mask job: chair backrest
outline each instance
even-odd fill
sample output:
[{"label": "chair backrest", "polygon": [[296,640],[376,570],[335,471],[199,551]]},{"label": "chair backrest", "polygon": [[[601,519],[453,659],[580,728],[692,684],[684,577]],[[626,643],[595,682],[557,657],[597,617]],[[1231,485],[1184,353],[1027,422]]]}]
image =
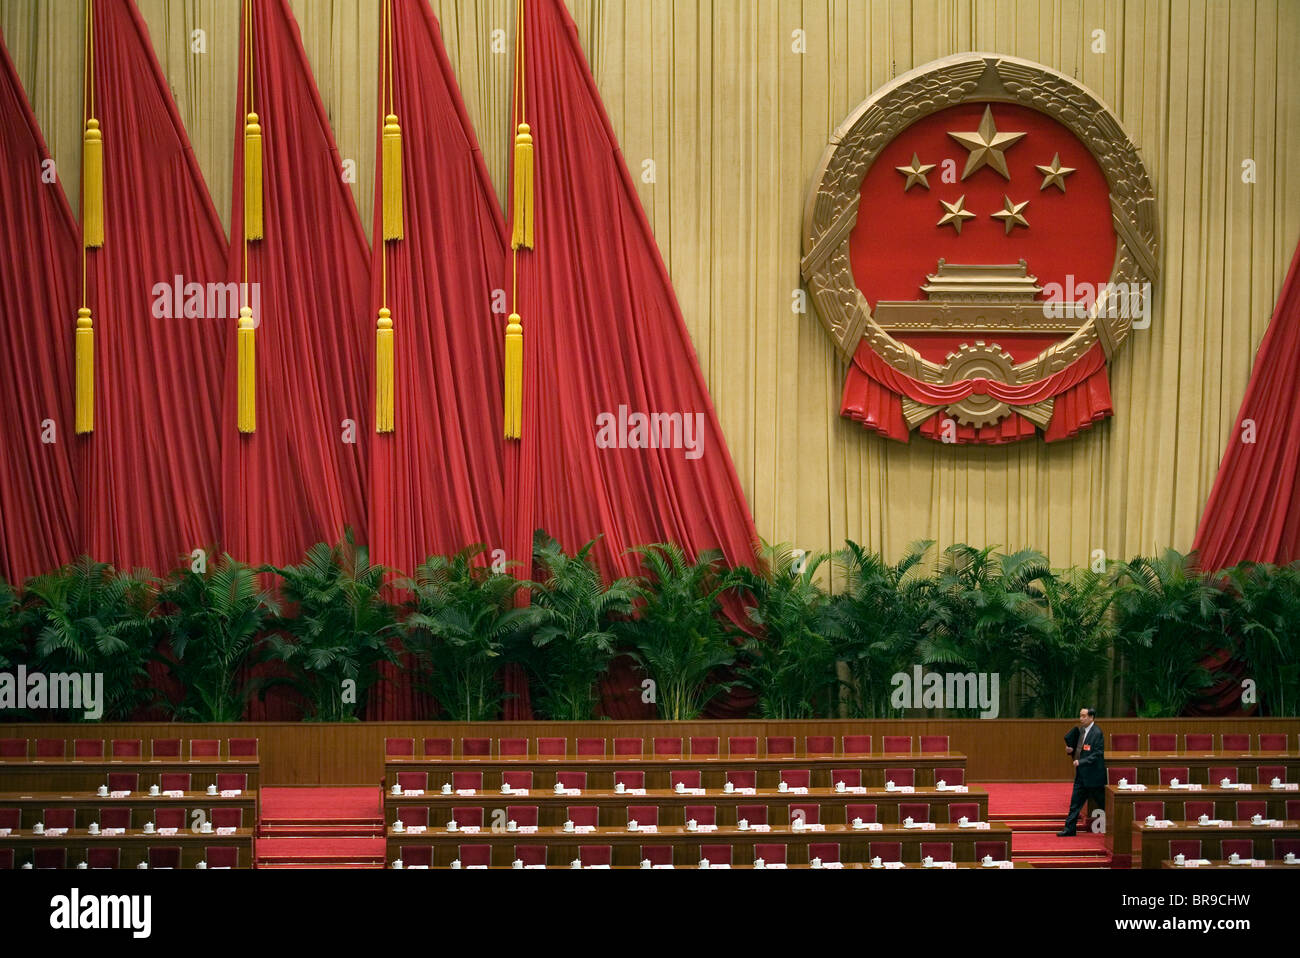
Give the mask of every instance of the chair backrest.
[{"label": "chair backrest", "polygon": [[795,753],[795,736],[768,736],[766,739],[766,753],[770,756],[789,756]]},{"label": "chair backrest", "polygon": [[459,826],[482,827],[484,815],[482,806],[455,806],[450,809],[450,817],[457,822]]},{"label": "chair backrest", "polygon": [[219,749],[220,743],[218,739],[190,739],[190,758],[215,758],[219,757]]},{"label": "chair backrest", "polygon": [[247,779],[248,777],[246,773],[217,773],[215,783],[219,791],[232,790],[245,791],[247,788]]},{"label": "chair backrest", "polygon": [[805,788],[810,786],[811,777],[811,773],[809,769],[784,769],[780,771],[780,781],[785,783],[789,788]]},{"label": "chair backrest", "polygon": [[385,737],[385,756],[414,756],[415,741],[413,737],[409,738],[395,737]]},{"label": "chair backrest", "polygon": [[563,737],[540,737],[536,739],[537,749],[538,756],[563,756],[567,754],[567,739]]},{"label": "chair backrest", "polygon": [[1273,857],[1277,859],[1283,859],[1289,853],[1300,856],[1300,838],[1275,838],[1273,841]]},{"label": "chair backrest", "polygon": [[810,862],[816,857],[824,863],[840,862],[840,844],[832,842],[809,843],[808,852]]},{"label": "chair backrest", "polygon": [[761,859],[767,864],[785,864],[787,860],[787,845],[783,843],[756,843],[754,847],[754,858],[755,862]]},{"label": "chair backrest", "polygon": [[1222,750],[1226,752],[1246,752],[1250,751],[1250,734],[1234,733],[1224,733],[1221,738]]},{"label": "chair backrest", "polygon": [[1262,817],[1267,816],[1267,802],[1260,800],[1243,800],[1236,802],[1235,817],[1239,820],[1247,820],[1257,814]]},{"label": "chair backrest", "polygon": [[1007,843],[1003,841],[976,841],[974,845],[974,856],[977,861],[982,861],[985,856],[989,856],[998,861],[1007,861]]},{"label": "chair backrest", "polygon": [[700,787],[701,777],[701,771],[688,769],[670,770],[669,777],[669,787],[675,789],[679,781],[685,788],[696,788]]},{"label": "chair backrest", "polygon": [[164,807],[154,809],[154,817],[155,825],[159,828],[171,828],[184,829],[186,825],[185,815],[186,809],[178,807]]},{"label": "chair backrest", "polygon": [[707,860],[712,865],[724,864],[728,865],[732,864],[733,848],[728,844],[702,844],[700,848],[699,861]]},{"label": "chair backrest", "polygon": [[396,809],[396,818],[402,821],[405,826],[429,826],[430,810],[429,806],[401,806]]},{"label": "chair backrest", "polygon": [[1198,752],[1207,752],[1213,750],[1213,733],[1189,733],[1184,736],[1184,746],[1187,751]]},{"label": "chair backrest", "polygon": [[920,738],[920,750],[922,754],[941,753],[947,753],[949,750],[949,736],[945,735],[922,735]]},{"label": "chair backrest", "polygon": [[1223,839],[1220,844],[1220,857],[1226,859],[1235,853],[1244,858],[1251,859],[1254,855],[1252,839],[1247,838],[1243,839]]},{"label": "chair backrest", "polygon": [[809,755],[829,755],[834,754],[834,736],[807,736],[805,739],[805,753]]},{"label": "chair backrest", "polygon": [[921,842],[919,852],[922,859],[928,857],[937,862],[953,862],[953,842]]},{"label": "chair backrest", "polygon": [[872,750],[872,735],[865,735],[857,734],[855,735],[846,735],[842,737],[842,754],[869,754]]},{"label": "chair backrest", "polygon": [[654,737],[652,740],[653,754],[657,756],[661,756],[682,755],[682,737]]},{"label": "chair backrest", "polygon": [[98,822],[102,828],[120,828],[131,829],[132,809],[124,806],[101,807],[98,812]]},{"label": "chair backrest", "polygon": [[599,738],[588,737],[576,739],[576,754],[580,756],[604,756],[606,753],[606,741],[603,737]]},{"label": "chair backrest", "polygon": [[179,759],[181,755],[181,738],[168,738],[166,739],[151,739],[150,756],[155,759],[167,758],[172,759]]},{"label": "chair backrest", "polygon": [[1165,812],[1165,801],[1147,800],[1145,801],[1135,801],[1133,807],[1134,821],[1144,821],[1148,816],[1153,815],[1159,820],[1164,820]]},{"label": "chair backrest", "polygon": [[452,784],[453,790],[471,789],[477,792],[483,789],[483,773],[478,771],[452,771]]},{"label": "chair backrest", "polygon": [[951,823],[958,823],[962,817],[966,817],[970,821],[975,821],[980,820],[980,812],[978,803],[957,802],[948,804],[948,821]]},{"label": "chair backrest", "polygon": [[719,754],[719,737],[709,737],[691,736],[689,741],[690,747],[690,754],[693,756],[714,755],[715,756]]},{"label": "chair backrest", "polygon": [[0,848],[0,870],[12,870],[14,867],[15,851],[13,848]]},{"label": "chair backrest", "polygon": [[530,844],[514,846],[514,858],[521,861],[525,865],[547,865],[547,846]]},{"label": "chair backrest", "polygon": [[429,845],[421,846],[400,846],[398,857],[402,860],[405,867],[420,866],[431,867],[433,862],[433,846]]},{"label": "chair backrest", "polygon": [[716,807],[711,805],[687,805],[684,809],[684,821],[694,820],[701,825],[711,825],[716,824]]},{"label": "chair backrest", "polygon": [[396,775],[397,783],[404,791],[411,790],[428,791],[428,773],[420,771],[398,771]]},{"label": "chair backrest", "polygon": [[566,819],[574,822],[575,826],[598,826],[599,812],[598,806],[566,806]]},{"label": "chair backrest", "polygon": [[1276,751],[1288,751],[1288,736],[1284,733],[1261,733],[1259,737],[1260,745],[1260,750],[1265,752]]},{"label": "chair backrest", "polygon": [[227,754],[229,758],[258,758],[258,738],[229,738],[227,745]]},{"label": "chair backrest", "polygon": [[884,862],[901,862],[902,843],[895,841],[878,841],[869,843],[868,848],[868,858],[872,859],[878,857]]},{"label": "chair backrest", "polygon": [[477,866],[491,866],[491,844],[464,844],[458,846],[458,857],[464,867]]},{"label": "chair backrest", "polygon": [[892,753],[906,753],[910,754],[912,751],[912,736],[897,736],[885,735],[883,738],[883,752],[887,754]]},{"label": "chair backrest", "polygon": [[1256,783],[1266,785],[1271,783],[1274,778],[1276,778],[1283,782],[1287,782],[1287,767],[1280,765],[1265,765],[1257,767],[1257,774]]},{"label": "chair backrest", "polygon": [[1177,749],[1177,735],[1173,733],[1153,733],[1148,735],[1148,750],[1154,752],[1175,752]]},{"label": "chair backrest", "polygon": [[489,757],[491,754],[491,745],[492,741],[490,738],[477,737],[473,738],[462,738],[461,743],[461,756],[476,757]]},{"label": "chair backrest", "polygon": [[644,771],[638,770],[621,770],[614,773],[614,783],[616,786],[620,784],[627,788],[633,788],[635,789],[644,788],[645,775]]},{"label": "chair backrest", "polygon": [[1215,766],[1208,769],[1208,779],[1211,787],[1218,785],[1226,778],[1233,784],[1238,784],[1238,768],[1234,766]]},{"label": "chair backrest", "polygon": [[[185,772],[162,772],[160,776],[160,787],[162,791],[171,791],[178,790],[187,792],[191,790],[191,773]],[[110,775],[110,779],[114,776]]]},{"label": "chair backrest", "polygon": [[52,807],[43,809],[42,814],[42,821],[47,828],[75,828],[75,808],[67,807]]},{"label": "chair backrest", "polygon": [[137,791],[139,787],[139,774],[134,772],[110,772],[107,776],[107,784],[110,791]]},{"label": "chair backrest", "polygon": [[1159,781],[1162,786],[1169,785],[1172,780],[1176,779],[1181,783],[1188,783],[1188,767],[1162,767],[1159,768]]},{"label": "chair backrest", "polygon": [[121,849],[117,847],[107,847],[93,846],[87,848],[86,855],[87,866],[91,869],[119,869]]},{"label": "chair backrest", "polygon": [[843,782],[846,787],[861,787],[862,779],[862,771],[859,769],[833,769],[831,775],[832,788],[839,782]]},{"label": "chair backrest", "polygon": [[1139,748],[1140,736],[1138,733],[1114,733],[1111,737],[1111,744],[1112,750],[1117,752],[1132,751],[1137,751]]},{"label": "chair backrest", "polygon": [[758,752],[758,736],[735,736],[728,738],[728,755],[737,757],[756,756]]},{"label": "chair backrest", "polygon": [[[204,851],[205,860],[209,868],[237,868],[239,861],[239,851],[237,847],[227,846],[207,846]],[[432,846],[426,846],[430,853],[431,858]]]},{"label": "chair backrest", "polygon": [[453,740],[449,737],[434,737],[423,739],[422,745],[425,757],[451,757],[453,753]]},{"label": "chair backrest", "polygon": [[0,758],[20,758],[25,759],[28,754],[28,740],[25,738],[0,738]]},{"label": "chair backrest", "polygon": [[1300,820],[1300,799],[1290,799],[1286,801],[1284,811],[1286,820],[1291,821]]},{"label": "chair backrest", "polygon": [[909,818],[917,822],[930,822],[930,803],[902,802],[899,806],[899,821],[904,822]]},{"label": "chair backrest", "polygon": [[1213,818],[1215,814],[1215,803],[1212,801],[1188,801],[1184,803],[1184,817],[1189,820],[1196,820],[1203,814]]},{"label": "chair backrest", "polygon": [[67,847],[36,847],[33,852],[33,864],[35,869],[61,869],[66,868],[67,860]]},{"label": "chair backrest", "polygon": [[911,768],[886,768],[885,775],[886,782],[893,781],[896,786],[915,786],[915,769]]},{"label": "chair backrest", "polygon": [[507,769],[502,771],[502,780],[503,784],[508,785],[513,789],[518,789],[531,790],[533,779],[533,772],[530,770],[513,770]]},{"label": "chair backrest", "polygon": [[214,828],[223,828],[228,827],[243,828],[243,810],[238,807],[214,807],[211,811],[209,816]]},{"label": "chair backrest", "polygon": [[1113,785],[1118,785],[1119,781],[1123,779],[1130,783],[1136,784],[1136,767],[1107,767],[1108,784]]},{"label": "chair backrest", "polygon": [[964,785],[965,769],[958,767],[936,767],[935,772],[935,778],[936,782],[943,781],[948,785]]},{"label": "chair backrest", "polygon": [[73,757],[80,759],[90,759],[103,758],[105,753],[103,739],[73,739]]},{"label": "chair backrest", "polygon": [[35,750],[34,754],[36,758],[65,758],[67,745],[65,739],[37,738],[35,742]]},{"label": "chair backrest", "polygon": [[528,756],[528,738],[503,738],[498,740],[498,756]]},{"label": "chair backrest", "polygon": [[756,788],[756,772],[752,770],[733,770],[726,773],[726,781],[736,788]]},{"label": "chair backrest", "polygon": [[788,821],[792,824],[796,819],[800,819],[806,824],[820,824],[820,805],[812,803],[799,803],[788,806]]},{"label": "chair backrest", "polygon": [[659,807],[655,805],[629,805],[627,809],[627,821],[635,821],[642,825],[658,825],[659,819]]},{"label": "chair backrest", "polygon": [[616,737],[614,740],[614,756],[635,756],[639,757],[643,754],[644,748],[644,739],[637,737]]},{"label": "chair backrest", "polygon": [[583,867],[602,866],[608,866],[612,864],[612,845],[580,845],[579,850],[579,859]]},{"label": "chair backrest", "polygon": [[640,860],[649,860],[652,865],[673,865],[673,847],[669,845],[642,845],[640,849]]},{"label": "chair backrest", "polygon": [[0,828],[8,828],[12,830],[16,830],[20,828],[21,816],[21,809],[16,808],[0,808]]},{"label": "chair backrest", "polygon": [[768,824],[768,806],[760,804],[743,804],[737,806],[736,814],[737,822],[743,819],[751,825],[763,825]]},{"label": "chair backrest", "polygon": [[164,868],[177,869],[181,868],[181,848],[177,846],[158,846],[148,848],[147,857],[148,865],[150,869]]},{"label": "chair backrest", "polygon": [[111,757],[119,759],[142,758],[142,739],[112,739],[111,744]]},{"label": "chair backrest", "polygon": [[1181,854],[1189,858],[1201,858],[1202,841],[1198,839],[1180,839],[1169,841],[1169,858],[1172,859]]},{"label": "chair backrest", "polygon": [[566,788],[575,788],[583,790],[587,789],[587,773],[583,771],[566,771],[556,771],[556,782]]},{"label": "chair backrest", "polygon": [[855,819],[860,819],[865,823],[876,822],[878,812],[876,803],[848,803],[845,808],[845,824],[852,824]]}]

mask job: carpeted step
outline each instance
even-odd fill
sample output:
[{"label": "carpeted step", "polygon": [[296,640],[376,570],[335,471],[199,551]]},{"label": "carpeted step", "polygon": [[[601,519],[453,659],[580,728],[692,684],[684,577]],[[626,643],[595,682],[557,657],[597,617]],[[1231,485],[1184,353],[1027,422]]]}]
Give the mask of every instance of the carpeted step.
[{"label": "carpeted step", "polygon": [[287,861],[320,863],[337,862],[384,862],[386,846],[384,839],[347,837],[326,838],[258,838],[255,842],[254,854],[259,862]]},{"label": "carpeted step", "polygon": [[259,825],[258,836],[269,838],[384,837],[385,829],[382,822],[369,823],[364,825],[346,824],[304,824],[300,825],[268,824],[264,822]]},{"label": "carpeted step", "polygon": [[302,862],[278,861],[276,862],[260,862],[255,866],[259,869],[318,869],[327,868],[332,870],[337,869],[358,869],[383,870],[386,866],[382,863],[360,862],[340,862],[324,864],[317,862]]}]

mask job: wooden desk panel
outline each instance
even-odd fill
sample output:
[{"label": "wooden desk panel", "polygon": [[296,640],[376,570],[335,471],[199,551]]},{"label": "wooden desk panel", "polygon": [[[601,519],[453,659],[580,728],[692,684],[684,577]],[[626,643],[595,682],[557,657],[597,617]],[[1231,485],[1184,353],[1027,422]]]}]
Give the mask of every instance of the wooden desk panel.
[{"label": "wooden desk panel", "polygon": [[1286,769],[1286,782],[1300,781],[1300,752],[1261,752],[1245,753],[1229,752],[1166,753],[1144,752],[1106,752],[1105,759],[1107,768],[1134,767],[1137,773],[1136,785],[1159,786],[1159,769],[1163,767],[1188,767],[1188,783],[1209,785],[1209,768],[1229,766],[1239,768],[1239,780],[1255,785],[1258,766],[1281,765]]},{"label": "wooden desk panel", "polygon": [[190,773],[192,788],[201,791],[215,782],[217,773],[241,773],[247,775],[247,790],[256,791],[260,786],[260,765],[258,760],[229,759],[163,760],[132,759],[128,760],[97,759],[87,760],[57,759],[27,759],[23,760],[0,760],[0,793],[32,793],[40,791],[93,792],[101,785],[106,784],[108,774],[118,772],[139,774],[139,788],[145,792],[151,784],[160,784],[161,773]]},{"label": "wooden desk panel", "polygon": [[47,792],[0,794],[0,808],[20,808],[21,826],[25,831],[40,820],[45,808],[60,807],[72,807],[75,811],[77,826],[82,829],[98,819],[100,809],[124,807],[132,811],[132,827],[141,827],[152,818],[154,809],[180,807],[186,810],[186,822],[193,822],[193,810],[203,810],[205,820],[210,820],[212,808],[241,808],[244,825],[251,828],[256,826],[258,819],[258,792],[247,791],[237,797],[224,798],[219,795],[209,795],[202,791],[190,791],[182,797],[151,796],[146,793],[136,792],[125,798],[102,797],[94,794]]},{"label": "wooden desk panel", "polygon": [[[1300,872],[1300,861],[1290,864],[1278,859],[1264,859],[1264,865],[1253,865],[1234,864],[1225,860],[1212,860],[1206,865],[1193,866],[1193,868],[1203,868],[1246,870],[1254,868],[1282,869],[1290,868]],[[1165,860],[1160,863],[1160,869],[1181,869],[1186,870],[1187,866],[1181,865],[1172,860]]]},{"label": "wooden desk panel", "polygon": [[1136,845],[1140,850],[1141,868],[1159,869],[1161,862],[1171,857],[1169,853],[1169,841],[1190,839],[1202,841],[1201,857],[1213,860],[1227,857],[1220,854],[1223,839],[1253,839],[1254,858],[1273,858],[1273,840],[1279,838],[1300,838],[1300,821],[1288,821],[1279,826],[1256,826],[1236,821],[1231,827],[1201,826],[1193,822],[1174,821],[1174,826],[1149,828],[1144,822],[1136,822],[1133,827]]},{"label": "wooden desk panel", "polygon": [[[956,869],[980,869],[984,871],[995,871],[1019,869],[1030,869],[1034,867],[1031,863],[1020,861],[1012,862],[1012,869],[989,867],[984,866],[979,863],[967,862],[954,863]],[[824,868],[828,871],[849,870],[874,870],[870,863],[843,863],[841,868]],[[918,862],[902,863],[902,869],[879,869],[883,870],[914,870],[945,871],[954,869],[928,868]],[[789,864],[783,869],[768,866],[772,871],[787,870],[812,870],[811,864]],[[485,868],[475,868],[461,869],[467,871],[494,870],[518,870],[509,865],[492,865]],[[612,865],[609,870],[642,870],[639,865]],[[755,866],[751,864],[730,866],[735,870],[755,870]],[[568,868],[567,864],[547,865],[547,870],[556,870]],[[453,870],[448,866],[434,866],[433,870]],[[674,866],[674,868],[693,868],[698,866],[690,865]],[[405,870],[417,871],[426,869],[416,867]]]},{"label": "wooden desk panel", "polygon": [[33,849],[44,847],[60,847],[68,849],[67,862],[70,870],[85,859],[86,850],[91,847],[117,847],[121,849],[120,868],[135,868],[140,862],[147,861],[149,847],[181,847],[181,868],[192,868],[205,857],[207,847],[237,847],[239,868],[252,868],[253,828],[243,828],[231,835],[201,834],[185,829],[172,836],[151,835],[139,830],[132,830],[123,835],[92,835],[81,829],[74,829],[61,837],[37,836],[27,832],[0,837],[0,847],[15,848],[15,867],[19,869],[25,861],[31,861]]}]

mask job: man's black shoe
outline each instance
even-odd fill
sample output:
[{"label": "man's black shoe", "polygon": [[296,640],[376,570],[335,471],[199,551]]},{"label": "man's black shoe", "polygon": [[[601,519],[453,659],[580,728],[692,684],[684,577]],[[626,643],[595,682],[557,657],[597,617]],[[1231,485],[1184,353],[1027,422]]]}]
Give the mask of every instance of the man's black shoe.
[{"label": "man's black shoe", "polygon": [[1071,837],[1076,836],[1077,832],[1074,830],[1063,830],[1056,833],[1057,837]]}]

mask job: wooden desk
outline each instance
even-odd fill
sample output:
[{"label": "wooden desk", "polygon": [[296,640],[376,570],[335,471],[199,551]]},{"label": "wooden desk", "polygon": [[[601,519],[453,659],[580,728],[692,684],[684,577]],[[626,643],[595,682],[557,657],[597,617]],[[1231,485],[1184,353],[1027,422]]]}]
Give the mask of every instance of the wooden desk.
[{"label": "wooden desk", "polygon": [[1004,841],[1010,855],[1012,829],[1004,823],[992,823],[987,830],[941,825],[932,830],[885,826],[879,830],[861,830],[842,825],[826,825],[822,831],[793,830],[786,826],[773,826],[770,831],[741,830],[734,826],[721,826],[713,831],[689,832],[681,826],[662,826],[654,833],[628,831],[624,828],[602,827],[586,833],[568,833],[556,828],[542,827],[535,833],[513,833],[486,828],[477,833],[449,832],[443,827],[432,828],[422,834],[398,833],[388,828],[386,860],[390,864],[398,857],[401,846],[433,846],[433,865],[444,866],[457,858],[459,845],[491,844],[493,865],[510,865],[515,845],[547,845],[549,862],[567,863],[578,857],[580,845],[611,845],[615,865],[639,865],[641,846],[673,845],[675,865],[697,865],[700,845],[708,844],[732,844],[735,864],[752,863],[754,844],[778,843],[787,845],[790,864],[808,863],[808,843],[839,842],[841,859],[846,862],[869,862],[868,845],[875,842],[900,842],[902,861],[921,862],[920,845],[924,842],[952,842],[954,861],[975,861],[975,842]]},{"label": "wooden desk", "polygon": [[192,868],[205,857],[207,847],[237,847],[240,868],[252,868],[253,828],[242,828],[229,835],[203,834],[184,828],[174,835],[147,834],[138,829],[129,830],[123,835],[91,835],[83,829],[72,829],[65,835],[55,837],[34,835],[27,831],[0,837],[0,847],[13,847],[15,851],[15,868],[31,860],[33,849],[40,847],[62,847],[68,850],[68,867],[72,868],[85,859],[85,851],[92,846],[117,847],[121,849],[120,868],[133,868],[147,859],[149,847],[181,847],[181,868]]},{"label": "wooden desk", "polygon": [[122,760],[104,759],[21,759],[0,760],[0,793],[32,793],[40,791],[93,792],[101,785],[107,784],[107,774],[115,772],[138,773],[139,789],[146,792],[151,784],[160,784],[161,773],[179,772],[191,774],[191,786],[199,791],[216,782],[217,773],[244,773],[247,777],[246,790],[256,791],[259,787],[259,759],[209,759],[188,760],[168,759],[157,760],[135,759]]},{"label": "wooden desk", "polygon": [[251,828],[256,826],[258,819],[258,793],[247,791],[237,797],[224,798],[219,795],[209,795],[203,791],[189,791],[181,797],[152,796],[145,792],[135,792],[124,798],[101,797],[93,793],[38,792],[13,794],[0,794],[0,808],[19,808],[21,812],[21,826],[25,831],[40,820],[45,808],[70,807],[75,810],[76,825],[82,829],[98,819],[100,809],[125,807],[131,809],[132,827],[140,827],[153,818],[153,809],[181,807],[186,810],[186,823],[193,822],[193,810],[201,810],[207,820],[213,808],[240,808],[243,813],[243,823]]},{"label": "wooden desk", "polygon": [[1232,766],[1239,769],[1239,780],[1255,784],[1257,766],[1280,765],[1286,769],[1285,782],[1300,781],[1300,752],[1110,752],[1105,754],[1106,768],[1134,767],[1138,776],[1134,784],[1159,785],[1159,768],[1164,767],[1188,767],[1188,783],[1210,785],[1208,770],[1212,767]]},{"label": "wooden desk", "polygon": [[832,788],[831,771],[838,769],[861,769],[863,786],[884,788],[886,768],[914,768],[916,787],[935,785],[935,768],[965,768],[966,756],[959,752],[916,754],[882,754],[793,756],[719,757],[553,756],[422,758],[388,756],[385,761],[385,790],[396,780],[396,772],[420,771],[429,773],[429,790],[438,790],[457,771],[482,771],[484,789],[499,791],[502,770],[528,770],[534,772],[534,790],[554,786],[556,771],[586,771],[589,788],[612,790],[614,771],[644,771],[646,788],[668,789],[670,772],[680,770],[701,770],[701,785],[711,789],[721,789],[728,771],[755,770],[759,788],[776,790],[782,770],[807,769],[811,771],[811,787]]},{"label": "wooden desk", "polygon": [[[1209,868],[1220,869],[1225,868],[1237,870],[1250,870],[1254,868],[1260,868],[1279,869],[1290,868],[1300,871],[1300,860],[1293,864],[1289,864],[1279,859],[1265,859],[1263,865],[1253,865],[1234,864],[1224,860],[1212,860],[1206,865],[1193,866],[1193,868]],[[1163,860],[1160,864],[1160,869],[1181,869],[1186,870],[1187,866],[1181,865],[1172,860]]]},{"label": "wooden desk", "polygon": [[988,819],[988,791],[972,788],[966,793],[921,788],[912,793],[889,792],[874,788],[860,794],[842,793],[828,788],[813,788],[804,796],[762,788],[753,795],[730,794],[714,789],[703,795],[679,794],[669,789],[647,789],[643,796],[591,788],[578,795],[556,795],[552,789],[532,789],[528,795],[483,791],[473,796],[446,795],[438,792],[413,797],[385,794],[385,821],[390,824],[396,819],[398,809],[410,807],[429,808],[429,825],[444,826],[452,808],[482,808],[484,825],[491,825],[496,818],[504,825],[507,806],[538,807],[538,825],[558,827],[564,823],[567,806],[598,806],[599,821],[610,826],[626,826],[628,806],[653,805],[659,808],[659,824],[685,826],[685,806],[694,805],[716,806],[719,824],[736,824],[738,805],[766,805],[770,822],[786,824],[791,808],[818,806],[821,823],[848,824],[845,811],[848,804],[877,804],[877,818],[881,823],[901,824],[900,805],[907,802],[929,805],[929,821],[948,823],[947,805],[955,802],[979,805],[978,821]]},{"label": "wooden desk", "polygon": [[[979,863],[965,862],[954,863],[956,869],[979,869],[985,871],[996,871],[1034,868],[1030,862],[1014,861],[1011,869],[984,866]],[[878,869],[882,870],[912,870],[945,871],[954,869],[936,868],[928,868],[917,861],[902,864],[902,869]],[[869,863],[843,863],[841,868],[823,868],[828,871],[873,869]],[[538,868],[522,869],[514,869],[512,865],[492,865],[485,868],[463,868],[462,871],[500,870],[542,870]],[[784,870],[813,870],[810,864],[789,864],[784,868],[771,867],[763,870],[779,871]],[[610,870],[653,870],[643,869],[638,865],[611,865]],[[567,864],[546,865],[546,870],[571,870]],[[735,870],[755,870],[755,866],[751,864],[729,866]],[[674,865],[674,869],[698,869],[696,865]],[[447,866],[433,866],[432,870],[454,870]],[[416,867],[403,870],[420,871],[427,869]]]},{"label": "wooden desk", "polygon": [[1222,840],[1252,838],[1255,858],[1273,858],[1273,840],[1279,838],[1300,838],[1300,821],[1288,821],[1278,826],[1257,826],[1237,821],[1231,827],[1203,826],[1196,823],[1176,820],[1170,827],[1149,827],[1144,821],[1134,823],[1135,843],[1140,849],[1140,861],[1143,868],[1158,869],[1162,861],[1170,858],[1169,841],[1193,839],[1202,841],[1200,857],[1213,860],[1227,857],[1220,854]]}]

